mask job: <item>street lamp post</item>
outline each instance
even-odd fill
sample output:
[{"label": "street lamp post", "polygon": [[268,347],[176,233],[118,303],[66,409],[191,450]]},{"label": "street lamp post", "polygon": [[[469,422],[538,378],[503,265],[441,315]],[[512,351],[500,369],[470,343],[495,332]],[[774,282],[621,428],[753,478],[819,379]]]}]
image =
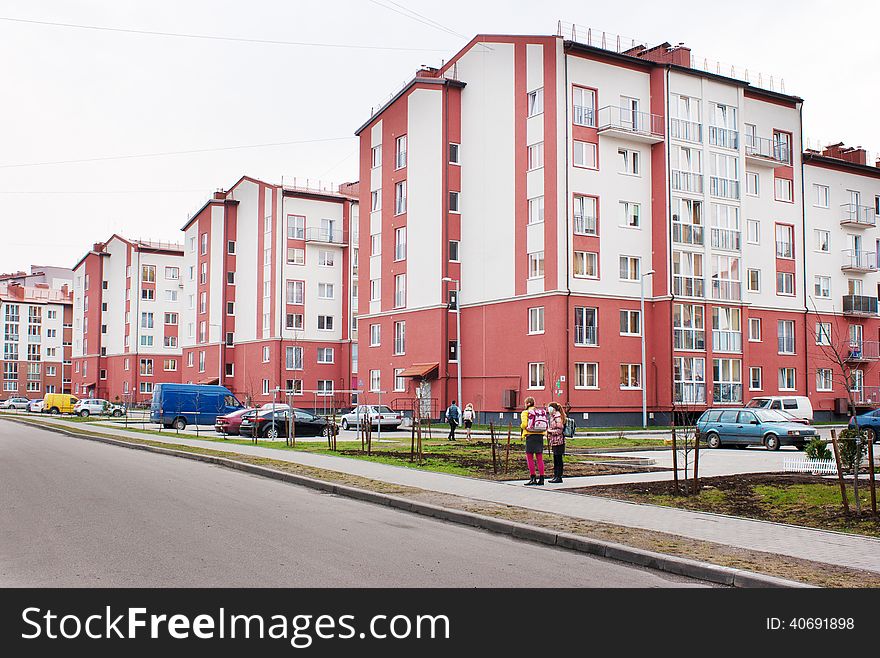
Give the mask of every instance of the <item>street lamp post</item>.
[{"label": "street lamp post", "polygon": [[456,330],[457,334],[456,343],[457,371],[457,400],[460,407],[464,404],[462,398],[462,362],[461,339],[461,326],[460,319],[461,315],[460,306],[460,280],[449,277],[444,277],[441,281],[446,282],[455,283],[456,287],[455,307],[456,317]]},{"label": "street lamp post", "polygon": [[650,270],[640,274],[640,321],[641,325],[640,329],[641,337],[641,373],[640,371],[642,394],[642,425],[643,429],[647,428],[647,393],[646,389],[647,385],[646,368],[646,327],[644,303],[645,303],[644,278],[655,274],[654,270]]}]

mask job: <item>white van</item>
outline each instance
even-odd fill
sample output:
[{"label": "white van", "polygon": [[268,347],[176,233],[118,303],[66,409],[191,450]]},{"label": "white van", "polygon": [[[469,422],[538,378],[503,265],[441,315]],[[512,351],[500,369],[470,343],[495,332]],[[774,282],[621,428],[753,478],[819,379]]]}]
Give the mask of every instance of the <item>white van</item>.
[{"label": "white van", "polygon": [[801,396],[766,396],[752,398],[745,407],[751,408],[758,408],[778,410],[785,412],[796,418],[805,420],[811,423],[813,422],[813,409],[811,403],[807,397]]}]

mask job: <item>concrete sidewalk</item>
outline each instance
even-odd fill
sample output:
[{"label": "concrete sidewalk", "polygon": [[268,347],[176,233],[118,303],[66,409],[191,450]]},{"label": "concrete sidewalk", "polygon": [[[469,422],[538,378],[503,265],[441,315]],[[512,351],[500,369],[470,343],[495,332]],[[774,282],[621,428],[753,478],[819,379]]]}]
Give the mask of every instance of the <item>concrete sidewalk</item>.
[{"label": "concrete sidewalk", "polygon": [[714,514],[626,502],[504,483],[431,472],[351,458],[184,438],[177,438],[172,434],[163,437],[116,429],[90,427],[59,421],[41,419],[42,424],[88,431],[109,437],[147,439],[186,446],[208,448],[222,452],[252,455],[305,465],[391,483],[582,519],[656,531],[737,547],[880,573],[880,540],[871,538]]}]

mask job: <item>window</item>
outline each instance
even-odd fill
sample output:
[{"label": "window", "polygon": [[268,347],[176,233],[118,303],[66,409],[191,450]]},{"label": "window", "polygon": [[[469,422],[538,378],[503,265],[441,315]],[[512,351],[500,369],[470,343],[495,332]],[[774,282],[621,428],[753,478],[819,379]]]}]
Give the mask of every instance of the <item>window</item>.
[{"label": "window", "polygon": [[460,152],[461,148],[459,143],[449,143],[449,164],[460,164]]},{"label": "window", "polygon": [[794,368],[785,367],[779,369],[779,391],[792,391],[796,390],[796,369]]},{"label": "window", "polygon": [[781,354],[795,354],[795,323],[791,320],[778,320],[778,352]]},{"label": "window", "polygon": [[236,245],[235,241],[229,240],[227,243],[227,253],[231,255],[235,255],[235,245]]},{"label": "window", "polygon": [[828,186],[813,183],[813,206],[821,208],[829,208],[830,204],[830,189]]},{"label": "window", "polygon": [[334,284],[330,283],[318,283],[318,299],[330,300],[334,299]]},{"label": "window", "polygon": [[460,213],[460,192],[456,191],[449,191],[449,212],[454,213]]},{"label": "window", "polygon": [[760,342],[762,339],[762,322],[760,318],[749,318],[749,341],[754,342]]},{"label": "window", "polygon": [[597,235],[598,199],[591,196],[575,195],[573,199],[573,230],[576,235]]},{"label": "window", "polygon": [[163,359],[163,367],[164,371],[172,372],[177,370],[177,359]]},{"label": "window", "polygon": [[543,88],[540,88],[533,91],[528,92],[527,99],[528,117],[530,117],[543,113],[544,109],[543,104]]},{"label": "window", "polygon": [[262,363],[266,363],[270,362],[271,358],[271,348],[268,346],[262,346]]},{"label": "window", "polygon": [[303,370],[303,348],[300,346],[285,346],[285,368],[288,370]]},{"label": "window", "polygon": [[[597,146],[595,143],[574,140],[573,145],[573,160],[574,166],[584,168],[597,169],[598,165]],[[540,143],[541,150],[540,154],[541,162],[538,166],[543,166],[543,143]],[[531,166],[531,158],[530,161],[530,169],[535,168]]]},{"label": "window", "polygon": [[542,250],[541,252],[528,253],[529,278],[542,278],[544,275],[544,253]]},{"label": "window", "polygon": [[287,280],[286,283],[286,303],[300,305],[304,304],[304,281]]},{"label": "window", "polygon": [[747,270],[747,289],[749,292],[760,293],[761,275],[761,271],[758,269],[751,268]]},{"label": "window", "polygon": [[177,336],[164,336],[164,348],[177,348]]},{"label": "window", "polygon": [[375,347],[380,345],[381,328],[381,324],[370,324],[370,346]]},{"label": "window", "polygon": [[795,294],[794,289],[794,273],[778,272],[777,275],[777,295],[793,296]]},{"label": "window", "polygon": [[145,301],[153,301],[155,298],[155,293],[154,289],[150,288],[145,288],[141,290],[141,299]]},{"label": "window", "polygon": [[749,386],[750,390],[757,391],[762,390],[762,367],[750,367],[749,372]]},{"label": "window", "polygon": [[407,191],[406,180],[395,183],[395,215],[399,215],[406,212]]},{"label": "window", "polygon": [[201,255],[206,255],[208,250],[208,233],[202,233],[200,239],[200,243],[201,247],[200,251]]},{"label": "window", "polygon": [[334,326],[334,316],[326,315],[317,315],[317,326],[318,330],[327,331],[332,331]]},{"label": "window", "polygon": [[619,172],[624,174],[640,176],[640,152],[638,151],[620,148],[622,149],[618,149],[619,167],[620,167]]},{"label": "window", "polygon": [[377,256],[381,254],[381,233],[377,233],[370,236],[371,242],[371,256]]},{"label": "window", "polygon": [[459,257],[460,243],[456,240],[449,240],[449,260],[453,262],[459,262]]},{"label": "window", "polygon": [[826,230],[815,229],[815,233],[816,251],[828,253],[830,250],[830,232]]},{"label": "window", "polygon": [[371,279],[370,284],[370,301],[377,302],[381,300],[381,281],[380,277],[375,279]]},{"label": "window", "polygon": [[640,228],[640,204],[625,201],[621,201],[619,204],[621,213],[621,226],[632,228]]},{"label": "window", "polygon": [[200,269],[200,278],[199,280],[200,284],[207,284],[207,262],[202,262]]},{"label": "window", "polygon": [[528,309],[528,334],[544,334],[544,307],[533,307]]},{"label": "window", "polygon": [[575,380],[574,385],[576,389],[598,389],[598,363],[575,363]]},{"label": "window", "polygon": [[713,402],[721,404],[742,403],[741,360],[728,358],[713,359]]},{"label": "window", "polygon": [[263,379],[262,382],[262,394],[267,396],[270,392],[270,383],[268,379]]},{"label": "window", "polygon": [[235,283],[235,272],[231,271],[227,271],[227,284],[230,285],[234,285]]},{"label": "window", "polygon": [[140,382],[139,387],[140,393],[145,394],[152,393],[153,389],[153,382]]},{"label": "window", "polygon": [[405,321],[399,321],[394,323],[394,341],[393,346],[395,355],[401,355],[405,354],[406,348],[405,350],[406,345],[405,336],[406,325]]},{"label": "window", "polygon": [[206,313],[207,309],[207,299],[206,292],[202,292],[200,295],[199,309],[199,313],[202,314]]},{"label": "window", "polygon": [[742,352],[741,316],[741,309],[734,307],[716,307],[712,309],[713,348],[714,352]]},{"label": "window", "polygon": [[704,306],[692,304],[674,304],[673,311],[673,337],[674,349],[681,350],[705,350]]},{"label": "window", "polygon": [[640,364],[620,364],[620,389],[626,390],[629,389],[641,389],[641,368]]},{"label": "window", "polygon": [[381,162],[382,160],[381,156],[382,154],[381,145],[378,145],[371,148],[371,167],[374,168],[381,166]]},{"label": "window", "polygon": [[287,260],[288,264],[299,265],[304,265],[305,251],[303,248],[294,248],[292,247],[287,249]]},{"label": "window", "polygon": [[394,308],[402,308],[406,306],[406,274],[400,274],[395,276],[394,283],[395,281],[394,304]]},{"label": "window", "polygon": [[288,239],[296,239],[301,240],[305,238],[305,217],[296,215],[288,215],[287,222],[287,235]]},{"label": "window", "polygon": [[531,390],[542,389],[545,387],[544,372],[544,363],[529,363],[529,383],[528,388]]},{"label": "window", "polygon": [[705,403],[706,396],[705,385],[705,359],[701,357],[675,357],[673,365],[674,395],[674,401],[682,403]]},{"label": "window", "polygon": [[381,190],[375,190],[371,192],[371,211],[375,212],[381,210]]},{"label": "window", "polygon": [[298,313],[286,313],[285,325],[286,329],[293,330],[304,330],[304,314]]},{"label": "window", "polygon": [[821,298],[831,298],[831,277],[829,276],[815,275],[815,296]]},{"label": "window", "polygon": [[165,278],[169,280],[179,280],[179,267],[173,267],[165,266]]},{"label": "window", "polygon": [[794,256],[794,226],[782,224],[776,224],[776,254],[777,258],[783,258],[792,259]]},{"label": "window", "polygon": [[142,265],[142,282],[149,283],[155,282],[156,276],[156,267],[153,265]]},{"label": "window", "polygon": [[592,89],[574,86],[572,89],[572,111],[573,123],[577,125],[591,127],[595,127],[595,114],[596,92]]},{"label": "window", "polygon": [[746,194],[750,196],[759,196],[760,192],[759,181],[759,174],[755,172],[746,171]]},{"label": "window", "polygon": [[738,148],[737,115],[737,108],[732,106],[725,105],[717,103],[710,103],[709,144],[734,149]]},{"label": "window", "polygon": [[192,351],[191,351],[187,353],[187,365],[188,367],[192,367],[194,363],[194,355]]},{"label": "window", "polygon": [[597,339],[598,309],[589,307],[575,307],[574,320],[574,339],[575,345],[582,346],[595,346],[598,344]]},{"label": "window", "polygon": [[747,242],[751,244],[760,244],[760,222],[757,220],[747,220]]},{"label": "window", "polygon": [[380,370],[370,370],[370,392],[379,392],[381,389]]},{"label": "window", "polygon": [[[152,335],[140,335],[140,345],[144,347],[151,347],[154,343],[154,339]],[[105,354],[104,349],[106,348],[102,348],[102,356]]]},{"label": "window", "polygon": [[832,369],[826,368],[817,368],[816,389],[818,391],[833,391],[833,373]]},{"label": "window", "polygon": [[139,359],[139,369],[140,375],[145,376],[153,376],[153,359]]},{"label": "window", "polygon": [[641,336],[641,322],[640,311],[636,310],[620,310],[620,335],[627,336]]},{"label": "window", "polygon": [[334,348],[328,347],[319,347],[317,351],[317,363],[322,364],[332,364],[334,361]]},{"label": "window", "polygon": [[400,261],[406,259],[407,231],[406,227],[403,227],[395,229],[395,242],[394,261]]},{"label": "window", "polygon": [[527,154],[528,156],[528,169],[532,170],[543,167],[543,142],[539,142],[528,146]]},{"label": "window", "polygon": [[534,224],[544,222],[544,195],[528,199],[528,224]]},{"label": "window", "polygon": [[594,252],[575,251],[573,255],[573,276],[580,278],[598,278],[598,254]]},{"label": "window", "polygon": [[775,178],[775,199],[778,201],[793,202],[793,182],[791,179],[779,178]]},{"label": "window", "polygon": [[634,281],[638,281],[640,278],[640,258],[633,256],[620,256],[619,261],[619,275],[621,280]]},{"label": "window", "polygon": [[407,163],[407,135],[401,135],[396,138],[395,143],[395,169],[400,169],[406,167]]}]

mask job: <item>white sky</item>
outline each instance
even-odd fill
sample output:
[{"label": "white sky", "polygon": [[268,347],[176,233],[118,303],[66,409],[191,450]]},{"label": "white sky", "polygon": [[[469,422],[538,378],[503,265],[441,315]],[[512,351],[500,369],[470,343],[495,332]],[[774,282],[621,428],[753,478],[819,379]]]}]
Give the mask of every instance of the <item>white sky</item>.
[{"label": "white sky", "polygon": [[[783,77],[788,92],[804,97],[805,136],[822,142],[841,141],[880,152],[880,86],[877,82],[879,2],[853,0],[835,2],[746,0],[731,3],[631,0],[627,2],[459,0],[377,0],[401,12],[401,5],[444,25],[462,38],[364,0],[0,0],[0,17],[144,30],[276,40],[390,46],[414,51],[360,50],[189,39],[46,26],[0,20],[0,272],[26,268],[32,263],[72,266],[93,243],[115,232],[131,237],[180,240],[179,228],[216,188],[228,187],[243,173],[273,182],[292,177],[340,181],[358,178],[354,130],[369,117],[370,107],[381,103],[423,64],[439,65],[477,32],[555,34],[558,19],[639,38],[649,43],[683,42],[701,55]],[[342,137],[334,141],[156,157],[23,167],[10,165]]]}]

